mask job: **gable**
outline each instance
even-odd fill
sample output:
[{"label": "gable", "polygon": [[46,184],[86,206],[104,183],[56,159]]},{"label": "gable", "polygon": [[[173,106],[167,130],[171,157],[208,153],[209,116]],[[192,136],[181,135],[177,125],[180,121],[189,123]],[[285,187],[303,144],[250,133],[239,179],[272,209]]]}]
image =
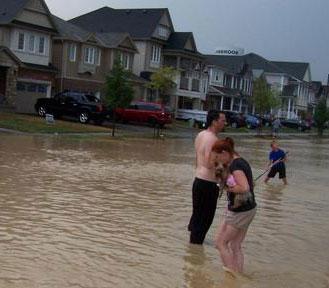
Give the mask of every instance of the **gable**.
[{"label": "gable", "polygon": [[26,23],[50,29],[54,29],[54,27],[50,19],[50,14],[48,9],[45,3],[41,0],[30,0],[24,8],[18,14],[15,18],[15,20]]},{"label": "gable", "polygon": [[170,17],[168,13],[164,13],[160,20],[158,24],[165,26],[170,28],[170,30],[173,30],[173,27]]},{"label": "gable", "polygon": [[191,39],[193,38],[189,38],[186,43],[184,47],[184,49],[191,50],[191,51],[195,51],[195,44],[193,40]]},{"label": "gable", "polygon": [[311,82],[311,77],[312,79],[311,74],[310,67],[308,64],[308,66],[303,79],[304,81]]},{"label": "gable", "polygon": [[0,46],[0,63],[2,66],[6,66],[10,67],[12,66],[21,65],[21,61],[7,48],[2,46]]},{"label": "gable", "polygon": [[130,38],[129,37],[125,37],[127,38],[124,38],[122,42],[120,42],[119,46],[125,48],[136,50],[136,48],[134,44]]}]

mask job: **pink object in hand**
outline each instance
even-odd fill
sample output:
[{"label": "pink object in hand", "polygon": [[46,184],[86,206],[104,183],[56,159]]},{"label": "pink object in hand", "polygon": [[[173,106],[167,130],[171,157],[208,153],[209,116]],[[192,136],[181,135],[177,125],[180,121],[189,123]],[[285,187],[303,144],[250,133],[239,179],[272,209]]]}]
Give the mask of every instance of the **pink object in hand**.
[{"label": "pink object in hand", "polygon": [[229,175],[226,182],[227,186],[232,187],[236,185],[236,182],[233,176],[234,175]]}]

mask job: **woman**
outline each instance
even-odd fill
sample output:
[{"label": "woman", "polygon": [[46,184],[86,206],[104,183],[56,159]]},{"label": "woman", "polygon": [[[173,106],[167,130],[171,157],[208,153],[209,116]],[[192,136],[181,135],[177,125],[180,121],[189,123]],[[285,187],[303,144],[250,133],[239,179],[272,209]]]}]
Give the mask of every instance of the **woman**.
[{"label": "woman", "polygon": [[227,138],[224,140],[217,140],[212,149],[215,154],[217,161],[228,166],[229,172],[234,178],[234,185],[227,185],[227,192],[228,206],[224,215],[224,218],[220,225],[215,239],[216,247],[219,251],[223,264],[223,269],[227,271],[239,272],[243,272],[244,258],[241,248],[241,245],[246,235],[248,227],[256,213],[256,204],[253,189],[253,178],[251,169],[249,163],[238,155],[234,150],[234,143],[231,138]]}]

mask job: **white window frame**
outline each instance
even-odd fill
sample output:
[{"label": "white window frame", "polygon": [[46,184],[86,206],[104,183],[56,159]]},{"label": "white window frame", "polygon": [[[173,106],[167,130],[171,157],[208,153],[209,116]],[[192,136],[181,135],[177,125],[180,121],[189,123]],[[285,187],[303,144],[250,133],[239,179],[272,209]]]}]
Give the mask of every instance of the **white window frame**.
[{"label": "white window frame", "polygon": [[169,34],[169,30],[166,26],[160,25],[158,27],[158,34],[160,37],[167,38]]},{"label": "white window frame", "polygon": [[[18,37],[17,50],[22,51],[26,50],[25,49],[25,42],[26,42],[25,40],[26,36],[25,38],[25,33],[21,32],[18,32]],[[23,41],[22,43],[23,45],[21,46],[24,46],[20,48],[21,40]],[[23,38],[21,39],[21,35]]]},{"label": "white window frame", "polygon": [[88,46],[89,47],[84,47],[84,63],[92,65],[96,65],[99,66],[101,62],[101,51],[100,49],[96,47],[92,47]]},{"label": "white window frame", "polygon": [[74,62],[76,61],[76,55],[77,47],[76,43],[70,43],[69,46],[69,61]]},{"label": "white window frame", "polygon": [[[39,36],[38,51],[37,49],[38,53],[39,54],[40,54],[44,55],[46,50],[46,37],[44,36]],[[43,45],[41,47],[41,42]],[[42,43],[42,39],[43,39],[43,43]],[[42,52],[41,50],[42,47]]]},{"label": "white window frame", "polygon": [[130,66],[130,57],[129,53],[121,52],[120,59],[122,66],[125,70],[129,70]]},{"label": "white window frame", "polygon": [[153,63],[155,63],[160,64],[161,62],[161,50],[162,50],[160,45],[153,44],[152,46],[151,61]]},{"label": "white window frame", "polygon": [[[29,36],[28,47],[28,51],[32,53],[35,53],[35,48],[36,38],[34,34],[30,34]],[[31,41],[33,38],[33,44]]]}]

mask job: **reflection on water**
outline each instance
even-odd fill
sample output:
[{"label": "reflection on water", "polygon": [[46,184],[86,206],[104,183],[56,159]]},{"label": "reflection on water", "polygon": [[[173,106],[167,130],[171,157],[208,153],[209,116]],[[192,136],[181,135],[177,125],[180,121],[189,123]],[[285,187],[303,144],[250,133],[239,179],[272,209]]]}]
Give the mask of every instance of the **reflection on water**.
[{"label": "reflection on water", "polygon": [[[213,238],[225,203],[224,197],[220,200],[216,218],[203,247],[188,244],[186,225],[191,213],[191,186],[193,179],[194,153],[192,139],[155,141],[151,140],[121,140],[109,138],[83,140],[61,137],[37,137],[0,135],[0,287],[192,287],[222,287],[328,287],[329,264],[329,253],[327,247],[329,231],[327,206],[329,202],[327,170],[329,162],[328,140],[316,143],[311,140],[287,140],[282,142],[282,147],[290,151],[290,157],[287,167],[289,186],[285,186],[277,179],[267,185],[257,180],[256,195],[259,206],[258,213],[250,228],[245,244],[246,262],[246,276],[235,278],[222,272],[217,250],[213,246]],[[263,140],[237,138],[237,149],[251,164],[256,176],[264,170],[270,143]]]}]

